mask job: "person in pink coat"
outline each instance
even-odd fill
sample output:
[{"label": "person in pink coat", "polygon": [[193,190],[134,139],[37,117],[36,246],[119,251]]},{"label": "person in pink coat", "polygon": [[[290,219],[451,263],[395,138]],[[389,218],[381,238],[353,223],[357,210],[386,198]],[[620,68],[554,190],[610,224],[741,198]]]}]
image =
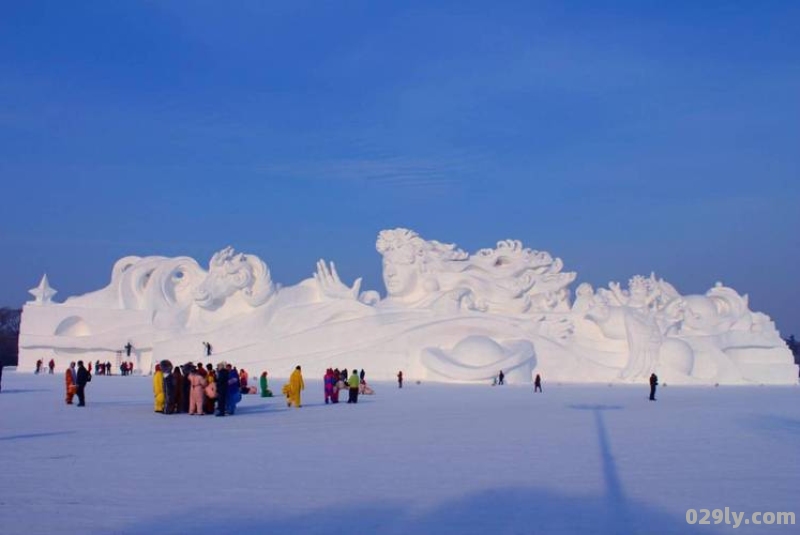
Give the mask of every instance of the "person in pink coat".
[{"label": "person in pink coat", "polygon": [[190,385],[189,414],[203,415],[204,392],[204,389],[206,385],[206,379],[196,370],[192,370],[189,380]]}]

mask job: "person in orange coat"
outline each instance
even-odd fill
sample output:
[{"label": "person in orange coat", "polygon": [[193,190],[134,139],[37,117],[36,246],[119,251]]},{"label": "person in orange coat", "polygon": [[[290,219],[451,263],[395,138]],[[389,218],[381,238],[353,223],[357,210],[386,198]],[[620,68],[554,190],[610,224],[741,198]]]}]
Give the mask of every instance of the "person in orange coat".
[{"label": "person in orange coat", "polygon": [[301,408],[301,392],[304,388],[304,382],[299,364],[291,374],[289,383],[290,387],[289,404],[294,404],[296,408]]},{"label": "person in orange coat", "polygon": [[66,371],[65,375],[66,393],[66,404],[73,404],[73,398],[77,391],[77,373],[75,368],[76,364],[75,362],[71,362],[69,367]]}]

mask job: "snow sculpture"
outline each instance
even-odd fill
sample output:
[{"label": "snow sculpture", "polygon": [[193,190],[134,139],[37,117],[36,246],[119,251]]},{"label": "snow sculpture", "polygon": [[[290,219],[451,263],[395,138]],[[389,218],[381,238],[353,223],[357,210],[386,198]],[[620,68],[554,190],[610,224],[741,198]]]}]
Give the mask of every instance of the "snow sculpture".
[{"label": "snow sculpture", "polygon": [[264,304],[273,294],[275,290],[269,270],[264,262],[252,255],[236,254],[232,247],[228,247],[213,255],[210,262],[208,276],[194,289],[193,296],[198,306],[206,310],[215,311],[222,307],[229,300],[237,299],[251,307],[257,307]]},{"label": "snow sculpture", "polygon": [[51,298],[58,292],[50,287],[46,274],[44,274],[38,286],[28,291],[34,296],[35,300],[33,303],[40,305],[47,305],[52,303]]},{"label": "snow sculpture", "polygon": [[[611,283],[608,290],[600,288],[595,295],[590,286],[583,283],[576,291],[577,296],[572,311],[580,318],[588,320],[598,327],[606,341],[623,341],[627,358],[619,373],[621,379],[641,379],[654,370],[666,381],[685,382],[687,378],[710,382],[739,382],[748,380],[767,383],[784,382],[775,378],[785,373],[791,374],[791,364],[787,359],[786,346],[771,320],[763,314],[749,312],[747,297],[719,283],[704,295],[681,296],[671,285],[652,274],[648,278],[638,275],[630,279],[627,290],[622,290],[618,283]],[[762,366],[751,366],[758,360]]]},{"label": "snow sculpture", "polygon": [[408,379],[487,383],[502,370],[510,383],[529,382],[537,372],[550,381],[642,382],[654,371],[667,383],[797,383],[797,367],[768,316],[750,311],[747,298],[719,284],[704,295],[681,296],[671,285],[653,275],[632,277],[625,290],[615,283],[596,291],[586,283],[578,286],[571,304],[569,287],[577,274],[563,271],[563,262],[547,253],[526,248],[518,241],[506,240],[470,255],[453,245],[424,239],[411,230],[399,228],[380,232],[375,246],[382,257],[386,298],[372,290],[362,292],[360,277],[350,286],[342,282],[333,263],[320,260],[312,277],[285,288],[273,283],[269,268],[261,259],[226,248],[214,254],[206,271],[192,258],[126,257],[115,263],[108,287],[55,304],[46,277],[33,293],[37,300],[24,307],[20,339],[20,370],[33,370],[36,360],[55,358],[60,368],[72,360],[114,360],[128,340],[132,343],[136,369],[148,374],[155,362],[168,357],[172,362],[206,360],[202,342],[211,341],[215,358],[233,362],[252,371],[267,369],[278,377],[300,363],[309,376],[320,375],[329,367],[365,368],[372,379],[393,379],[400,368]]},{"label": "snow sculpture", "polygon": [[489,337],[481,336],[469,336],[458,342],[451,350],[435,347],[425,348],[422,352],[421,359],[424,366],[431,372],[428,376],[440,380],[462,380],[492,382],[502,370],[509,383],[521,383],[530,382],[531,374],[535,364],[533,344],[527,340],[508,341],[502,346]]},{"label": "snow sculpture", "polygon": [[383,276],[388,296],[385,304],[398,304],[415,307],[467,309],[491,313],[514,313],[541,312],[568,309],[568,285],[575,279],[576,273],[561,273],[563,265],[560,259],[554,259],[547,253],[523,248],[519,241],[509,240],[498,242],[496,249],[483,249],[471,256],[449,244],[424,240],[414,232],[406,229],[383,230],[378,236],[377,249],[383,256]]}]

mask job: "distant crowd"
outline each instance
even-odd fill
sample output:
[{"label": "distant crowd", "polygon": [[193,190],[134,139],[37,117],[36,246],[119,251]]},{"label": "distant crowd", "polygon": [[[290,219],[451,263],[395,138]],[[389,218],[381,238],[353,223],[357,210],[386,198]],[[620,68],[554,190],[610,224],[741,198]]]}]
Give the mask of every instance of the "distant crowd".
[{"label": "distant crowd", "polygon": [[[98,360],[95,363],[94,370],[97,375],[111,375],[113,374],[111,361],[103,363]],[[124,361],[119,364],[120,375],[125,376],[131,375],[133,372],[134,366],[132,361]],[[43,364],[43,360],[39,359],[36,363],[35,374],[39,374],[44,372]],[[49,374],[54,374],[55,367],[55,363],[54,359],[50,359],[47,367]],[[93,370],[91,361],[88,364],[87,370],[90,374]],[[73,361],[71,365],[75,364]]]}]

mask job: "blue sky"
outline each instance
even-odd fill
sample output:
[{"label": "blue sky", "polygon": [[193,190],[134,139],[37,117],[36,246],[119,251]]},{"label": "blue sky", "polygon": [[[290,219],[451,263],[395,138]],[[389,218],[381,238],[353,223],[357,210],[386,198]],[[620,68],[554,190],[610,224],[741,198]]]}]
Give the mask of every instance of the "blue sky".
[{"label": "blue sky", "polygon": [[319,257],[335,261],[344,280],[365,276],[364,289],[383,289],[375,240],[378,230],[402,226],[473,251],[510,237],[563,258],[566,268],[596,286],[655,271],[684,293],[702,293],[719,280],[750,296],[752,308],[770,314],[784,334],[800,333],[800,237],[800,5],[796,2],[331,2],[4,2],[0,11],[0,173],[2,188],[0,306],[20,306],[45,271],[62,298],[106,286],[114,260],[124,255],[189,255],[206,265],[213,252],[227,245],[261,256],[281,284],[293,284],[311,274]]}]

